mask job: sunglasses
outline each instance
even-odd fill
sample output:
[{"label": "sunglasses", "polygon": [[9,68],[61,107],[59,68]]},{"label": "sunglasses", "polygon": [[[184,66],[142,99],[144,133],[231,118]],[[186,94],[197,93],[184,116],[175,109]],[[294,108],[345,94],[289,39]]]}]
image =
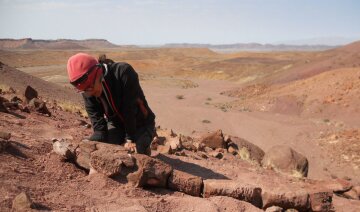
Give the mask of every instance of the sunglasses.
[{"label": "sunglasses", "polygon": [[89,78],[88,77],[96,68],[101,67],[103,66],[101,64],[97,64],[93,66],[92,66],[88,71],[79,78],[76,80],[69,83],[76,87],[77,86],[85,82],[87,82],[85,81]]}]

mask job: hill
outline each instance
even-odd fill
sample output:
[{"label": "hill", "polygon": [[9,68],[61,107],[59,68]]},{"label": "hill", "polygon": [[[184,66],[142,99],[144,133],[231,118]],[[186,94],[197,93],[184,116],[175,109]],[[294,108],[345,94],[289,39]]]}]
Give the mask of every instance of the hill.
[{"label": "hill", "polygon": [[28,38],[23,39],[0,39],[0,49],[55,49],[60,50],[73,49],[82,50],[86,49],[109,48],[117,48],[120,46],[113,44],[106,40],[102,39],[97,39],[75,40],[68,39],[48,40],[39,40]]}]

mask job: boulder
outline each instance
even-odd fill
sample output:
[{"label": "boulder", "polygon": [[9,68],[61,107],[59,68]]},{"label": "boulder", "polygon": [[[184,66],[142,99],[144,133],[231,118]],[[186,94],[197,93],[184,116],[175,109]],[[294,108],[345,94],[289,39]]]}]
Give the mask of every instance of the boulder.
[{"label": "boulder", "polygon": [[203,191],[203,195],[205,198],[213,196],[226,196],[245,201],[250,203],[260,208],[262,207],[262,199],[261,195],[262,189],[258,187],[252,185],[229,180],[208,179],[203,181],[204,185]]},{"label": "boulder", "polygon": [[309,164],[306,157],[287,146],[277,145],[268,150],[265,155],[262,161],[262,165],[264,168],[268,168],[296,177],[307,177]]},{"label": "boulder", "polygon": [[168,187],[173,190],[179,191],[193,196],[200,196],[201,191],[203,183],[202,178],[197,176],[192,175],[178,170],[173,170],[169,178],[168,183]]},{"label": "boulder", "polygon": [[310,207],[309,196],[309,194],[305,191],[282,191],[277,189],[274,189],[270,190],[264,190],[262,194],[263,208],[266,209],[269,207],[274,206],[278,206],[284,209],[296,209],[302,211],[308,211]]},{"label": "boulder", "polygon": [[26,98],[26,99],[28,102],[32,100],[34,98],[38,98],[38,93],[35,89],[30,86],[27,86],[25,90],[25,94],[24,94]]},{"label": "boulder", "polygon": [[140,154],[133,154],[134,158],[136,159],[136,163],[137,169],[136,171],[127,175],[128,181],[137,187],[152,186],[157,187],[161,187],[165,188],[167,184],[167,181],[172,171],[172,167],[169,165],[157,159],[152,158],[148,156]]},{"label": "boulder", "polygon": [[333,211],[332,200],[333,193],[331,192],[317,192],[315,193],[311,193],[310,196],[311,210],[314,211]]},{"label": "boulder", "polygon": [[225,143],[223,135],[221,130],[218,130],[214,132],[209,132],[202,135],[201,136],[199,141],[204,144],[204,145],[209,147],[213,149],[220,148],[225,148]]},{"label": "boulder", "polygon": [[[263,150],[259,147],[252,143],[242,138],[230,136],[229,139],[230,141],[228,150],[230,150],[232,148],[236,149],[237,152],[240,158],[247,161],[254,161],[259,164],[261,164],[261,162],[265,154]],[[230,151],[234,152],[234,150],[232,150]]]},{"label": "boulder", "polygon": [[33,204],[32,201],[27,193],[23,192],[18,195],[17,195],[13,201],[12,206],[13,211],[30,211]]},{"label": "boulder", "polygon": [[69,142],[66,142],[68,141],[61,139],[63,140],[57,141],[56,140],[53,144],[53,148],[54,152],[61,156],[65,159],[71,159],[75,158],[75,153],[77,146],[76,147]]}]

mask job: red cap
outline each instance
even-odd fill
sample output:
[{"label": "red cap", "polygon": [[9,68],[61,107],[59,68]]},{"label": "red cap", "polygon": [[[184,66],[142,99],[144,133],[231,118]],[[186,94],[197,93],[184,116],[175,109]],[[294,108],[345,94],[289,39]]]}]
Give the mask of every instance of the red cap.
[{"label": "red cap", "polygon": [[[87,54],[83,53],[78,53],[78,54],[71,56],[68,61],[67,65],[67,69],[68,75],[70,82],[72,82],[78,79],[82,76],[87,72],[88,72],[90,68],[94,67],[98,62],[95,58]],[[76,86],[78,90],[83,90],[87,88],[94,80],[97,74],[98,70],[93,70],[89,75],[86,81]]]}]

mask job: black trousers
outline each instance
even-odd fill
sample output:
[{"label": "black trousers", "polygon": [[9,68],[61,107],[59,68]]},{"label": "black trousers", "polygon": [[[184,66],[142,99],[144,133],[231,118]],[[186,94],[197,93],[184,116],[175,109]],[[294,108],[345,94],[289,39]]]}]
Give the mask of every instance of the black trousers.
[{"label": "black trousers", "polygon": [[[145,154],[150,146],[151,143],[155,135],[156,130],[155,129],[155,123],[138,128],[136,131],[135,136],[135,140],[137,151],[140,154]],[[122,127],[118,127],[112,122],[108,122],[108,143],[117,144],[121,144],[125,142],[125,131]]]}]

